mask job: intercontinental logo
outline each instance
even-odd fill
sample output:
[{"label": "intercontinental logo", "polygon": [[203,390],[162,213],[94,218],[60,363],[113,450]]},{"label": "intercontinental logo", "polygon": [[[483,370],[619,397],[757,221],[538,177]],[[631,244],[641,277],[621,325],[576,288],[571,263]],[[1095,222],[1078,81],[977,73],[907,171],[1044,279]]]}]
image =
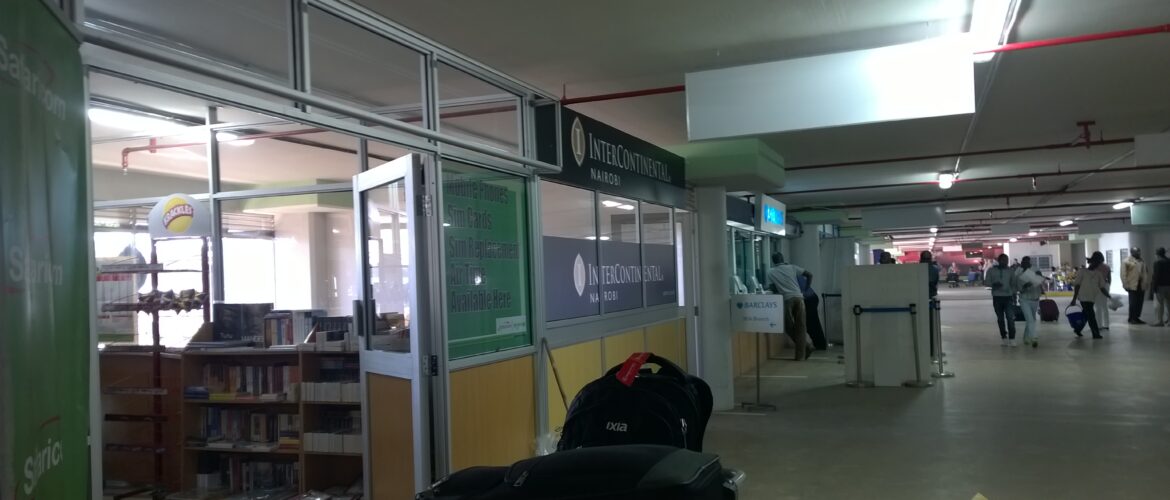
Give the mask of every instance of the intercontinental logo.
[{"label": "intercontinental logo", "polygon": [[582,166],[587,154],[587,146],[585,133],[579,117],[576,117],[571,125],[570,136],[570,143],[574,158],[578,166]]}]

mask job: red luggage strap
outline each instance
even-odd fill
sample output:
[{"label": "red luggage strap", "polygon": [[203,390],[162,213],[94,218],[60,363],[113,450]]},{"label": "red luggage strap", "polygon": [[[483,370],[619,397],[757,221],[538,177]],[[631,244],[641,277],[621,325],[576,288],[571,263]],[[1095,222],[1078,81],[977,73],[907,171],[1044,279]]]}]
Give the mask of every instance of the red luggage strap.
[{"label": "red luggage strap", "polygon": [[641,368],[652,354],[648,352],[633,353],[623,364],[616,376],[619,382],[627,386],[632,386]]}]

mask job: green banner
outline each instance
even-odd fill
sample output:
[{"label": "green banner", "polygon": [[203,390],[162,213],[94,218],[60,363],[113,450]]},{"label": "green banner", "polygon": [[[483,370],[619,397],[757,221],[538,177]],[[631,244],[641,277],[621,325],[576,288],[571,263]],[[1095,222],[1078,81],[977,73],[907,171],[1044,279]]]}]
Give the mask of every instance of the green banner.
[{"label": "green banner", "polygon": [[446,268],[448,330],[448,354],[452,359],[487,353],[532,344],[529,323],[527,197],[523,178],[444,160],[443,201],[442,209]]},{"label": "green banner", "polygon": [[89,497],[88,398],[90,337],[89,220],[83,77],[77,42],[44,3],[38,0],[0,0],[0,224],[0,412],[0,499],[81,499]]}]

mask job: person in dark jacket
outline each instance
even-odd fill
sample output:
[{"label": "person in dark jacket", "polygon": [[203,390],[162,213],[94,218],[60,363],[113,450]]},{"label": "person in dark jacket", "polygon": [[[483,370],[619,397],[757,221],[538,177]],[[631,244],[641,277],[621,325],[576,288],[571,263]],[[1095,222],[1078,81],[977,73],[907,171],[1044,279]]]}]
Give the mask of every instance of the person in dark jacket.
[{"label": "person in dark jacket", "polygon": [[1156,251],[1156,259],[1152,266],[1153,270],[1150,288],[1150,294],[1156,302],[1155,326],[1166,326],[1170,321],[1170,261],[1167,257],[1165,248],[1160,247]]},{"label": "person in dark jacket", "polygon": [[804,296],[805,309],[806,313],[806,329],[812,341],[814,349],[819,350],[828,350],[828,344],[819,313],[819,305],[820,299],[817,293],[811,287],[808,280],[804,275],[798,276],[799,285]]}]

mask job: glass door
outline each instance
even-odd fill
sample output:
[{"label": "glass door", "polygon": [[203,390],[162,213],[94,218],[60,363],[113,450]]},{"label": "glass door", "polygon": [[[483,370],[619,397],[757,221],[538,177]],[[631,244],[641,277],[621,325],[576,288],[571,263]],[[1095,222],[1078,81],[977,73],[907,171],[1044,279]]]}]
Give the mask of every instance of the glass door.
[{"label": "glass door", "polygon": [[434,218],[430,216],[433,187],[422,182],[427,165],[422,156],[413,153],[354,176],[355,230],[361,294],[354,306],[355,329],[359,334],[362,383],[362,413],[365,445],[364,464],[365,493],[368,498],[409,499],[432,484],[435,463],[445,463],[445,455],[435,443],[446,442],[434,435],[444,430],[442,405],[433,408],[432,403],[445,386],[440,379],[436,346],[442,346],[441,333],[429,311],[430,268],[436,264],[430,256],[438,249]]}]

